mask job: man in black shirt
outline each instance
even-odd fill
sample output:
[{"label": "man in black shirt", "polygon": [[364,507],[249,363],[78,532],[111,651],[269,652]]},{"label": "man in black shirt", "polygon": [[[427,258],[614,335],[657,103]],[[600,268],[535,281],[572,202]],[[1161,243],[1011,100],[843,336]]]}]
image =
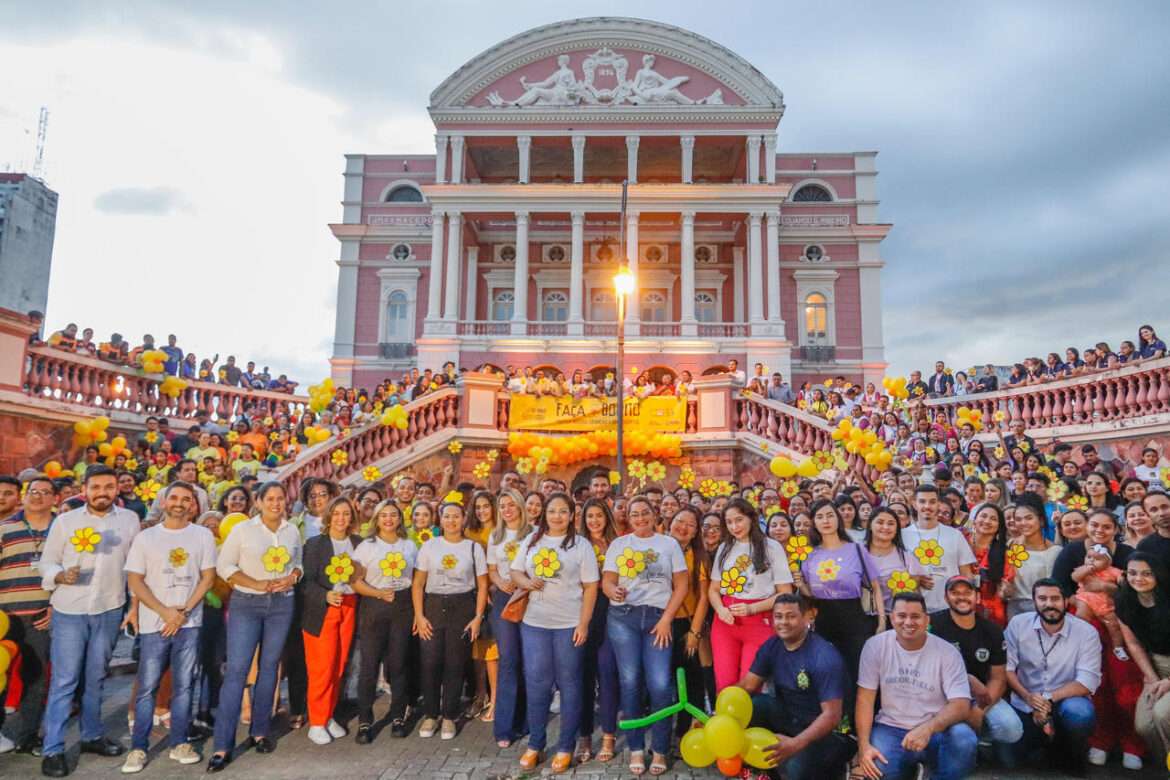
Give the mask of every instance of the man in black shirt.
[{"label": "man in black shirt", "polygon": [[1137,547],[1138,551],[1148,553],[1154,556],[1165,566],[1170,567],[1170,496],[1163,492],[1157,491],[1150,491],[1142,500],[1142,505],[1149,516],[1156,532],[1149,535],[1140,541]]},{"label": "man in black shirt", "polygon": [[962,656],[967,672],[973,698],[967,723],[985,739],[997,744],[1013,744],[1023,737],[1023,726],[1016,711],[1004,697],[1007,688],[1006,665],[1006,645],[1002,630],[992,622],[976,614],[975,608],[978,591],[972,579],[964,575],[957,575],[947,580],[945,592],[948,609],[931,615],[930,628],[935,635],[955,645]]}]

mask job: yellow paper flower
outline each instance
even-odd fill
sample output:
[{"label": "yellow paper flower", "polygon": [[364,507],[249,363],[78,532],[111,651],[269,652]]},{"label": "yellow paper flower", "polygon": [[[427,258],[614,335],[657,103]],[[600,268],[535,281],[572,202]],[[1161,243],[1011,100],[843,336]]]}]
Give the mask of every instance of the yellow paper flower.
[{"label": "yellow paper flower", "polygon": [[1068,486],[1063,480],[1059,480],[1049,485],[1046,492],[1048,500],[1054,502],[1058,502],[1066,496],[1069,490]]},{"label": "yellow paper flower", "polygon": [[402,553],[395,551],[390,551],[379,563],[383,576],[393,578],[401,577],[406,567],[406,562]]},{"label": "yellow paper flower", "polygon": [[702,496],[709,499],[717,495],[718,489],[718,484],[715,480],[707,478],[700,482],[699,491]]},{"label": "yellow paper flower", "polygon": [[720,590],[725,595],[734,595],[743,591],[747,582],[746,576],[740,572],[739,568],[733,567],[722,572],[720,580]]},{"label": "yellow paper flower", "polygon": [[684,466],[680,472],[678,480],[678,486],[689,490],[694,487],[695,474],[693,470],[690,466]]},{"label": "yellow paper flower", "polygon": [[759,502],[757,492],[753,490],[748,490],[743,493],[743,498],[754,507],[758,509],[759,507]]},{"label": "yellow paper flower", "polygon": [[416,537],[420,545],[425,543],[433,539],[434,535],[430,528],[417,530]]},{"label": "yellow paper flower", "polygon": [[456,556],[452,554],[447,554],[442,557],[441,562],[442,567],[447,570],[451,570],[455,568],[458,562]]},{"label": "yellow paper flower", "polygon": [[556,577],[562,565],[558,558],[557,552],[550,548],[542,548],[536,555],[533,560],[535,576],[548,579]]},{"label": "yellow paper flower", "polygon": [[822,582],[835,581],[842,567],[832,558],[821,561],[818,565],[816,571],[817,576]]},{"label": "yellow paper flower", "polygon": [[838,454],[834,458],[834,467],[839,471],[843,471],[848,468],[848,462],[842,455]]},{"label": "yellow paper flower", "polygon": [[274,442],[279,440],[279,433],[274,431],[273,432],[269,434],[269,439]]},{"label": "yellow paper flower", "polygon": [[169,554],[169,562],[172,567],[177,568],[184,566],[187,562],[189,558],[188,552],[182,547],[172,548]]},{"label": "yellow paper flower", "polygon": [[1082,511],[1088,508],[1088,500],[1085,496],[1079,495],[1072,495],[1066,502],[1067,508],[1071,510],[1078,510]]},{"label": "yellow paper flower", "polygon": [[646,477],[646,466],[641,460],[635,459],[630,461],[627,467],[627,472],[632,478],[642,479]]},{"label": "yellow paper flower", "polygon": [[760,444],[760,448],[762,453],[767,454],[770,448],[768,442],[765,441]]},{"label": "yellow paper flower", "polygon": [[272,427],[275,423],[274,419],[270,416],[264,418],[263,423],[264,427]]},{"label": "yellow paper flower", "polygon": [[289,551],[283,546],[270,546],[262,557],[262,562],[266,571],[271,572],[283,572],[291,559]]},{"label": "yellow paper flower", "polygon": [[485,452],[485,458],[489,461],[495,461],[499,456],[499,452],[496,448]]},{"label": "yellow paper flower", "polygon": [[363,479],[367,482],[378,482],[383,476],[380,470],[377,466],[368,466],[362,471]]},{"label": "yellow paper flower", "polygon": [[615,562],[620,576],[631,579],[636,577],[646,568],[645,554],[641,551],[636,551],[626,546]]},{"label": "yellow paper flower", "polygon": [[717,489],[717,495],[724,496],[729,496],[733,491],[731,482],[724,480],[718,482]]},{"label": "yellow paper flower", "polygon": [[239,439],[239,433],[233,429],[226,434],[226,441],[232,444],[236,443]]},{"label": "yellow paper flower", "polygon": [[449,453],[453,455],[457,455],[461,452],[463,448],[463,444],[457,440],[452,440],[447,447]]},{"label": "yellow paper flower", "polygon": [[347,583],[352,576],[355,570],[353,562],[348,554],[332,556],[326,569],[330,582],[333,584]]},{"label": "yellow paper flower", "polygon": [[764,511],[765,519],[770,519],[772,515],[776,514],[782,511],[782,509],[779,505],[775,504],[770,504]]},{"label": "yellow paper flower", "polygon": [[1170,488],[1170,467],[1162,467],[1159,472],[1159,475],[1162,483],[1165,487]]},{"label": "yellow paper flower", "polygon": [[823,451],[815,451],[811,458],[818,471],[823,471],[834,467],[835,458],[831,452]]},{"label": "yellow paper flower", "polygon": [[139,465],[137,460],[133,458],[128,458],[125,462],[124,466],[126,470],[131,471],[136,471]]},{"label": "yellow paper flower", "polygon": [[485,479],[489,476],[491,469],[491,463],[484,461],[475,465],[473,469],[473,476],[478,479]]},{"label": "yellow paper flower", "polygon": [[464,502],[464,498],[463,493],[456,491],[449,491],[444,497],[441,503],[452,503],[462,506]]},{"label": "yellow paper flower", "polygon": [[779,490],[780,495],[785,498],[791,498],[799,492],[799,485],[795,479],[787,479],[781,483]]},{"label": "yellow paper flower", "polygon": [[894,570],[890,575],[886,584],[892,594],[915,591],[918,587],[918,583],[916,579],[911,576],[909,572],[900,570]]},{"label": "yellow paper flower", "polygon": [[598,544],[594,543],[592,546],[599,565],[599,567],[603,565],[605,560],[605,554],[601,548]]},{"label": "yellow paper flower", "polygon": [[786,543],[786,550],[789,560],[799,563],[804,561],[812,551],[812,547],[806,535],[792,535]]},{"label": "yellow paper flower", "polygon": [[339,467],[345,466],[348,462],[348,454],[343,450],[335,450],[331,456],[331,461],[334,466]]},{"label": "yellow paper flower", "polygon": [[926,539],[921,541],[914,551],[915,557],[924,565],[941,565],[942,559],[944,555],[944,550],[936,540],[930,539]]},{"label": "yellow paper flower", "polygon": [[522,457],[517,459],[515,464],[517,472],[521,474],[527,474],[531,472],[533,467],[533,462],[531,458],[527,457]]},{"label": "yellow paper flower", "polygon": [[615,486],[621,483],[621,476],[619,472],[614,470],[610,470],[608,476],[608,478],[611,485]]},{"label": "yellow paper flower", "polygon": [[998,460],[1002,460],[1006,454],[1004,448],[998,445],[994,448],[993,453],[994,457]]},{"label": "yellow paper flower", "polygon": [[149,431],[145,434],[144,439],[147,443],[152,445],[157,442],[159,438],[159,434],[157,432]]},{"label": "yellow paper flower", "polygon": [[884,492],[886,485],[885,480],[877,479],[873,484],[873,488],[875,492],[880,493]]},{"label": "yellow paper flower", "polygon": [[966,477],[972,477],[976,472],[976,466],[973,464],[966,464],[963,469]]},{"label": "yellow paper flower", "polygon": [[831,388],[833,385],[833,379],[829,378],[823,381],[823,386],[826,388]]},{"label": "yellow paper flower", "polygon": [[534,467],[535,474],[543,474],[548,471],[549,463],[548,459],[542,457],[537,460]]},{"label": "yellow paper flower", "polygon": [[1022,544],[1017,543],[1012,545],[1008,548],[1006,557],[1008,562],[1014,567],[1018,569],[1030,558],[1029,553]]},{"label": "yellow paper flower", "polygon": [[662,481],[666,475],[666,469],[664,465],[657,460],[646,465],[645,473],[647,478],[653,481]]},{"label": "yellow paper flower", "polygon": [[1001,423],[1006,420],[1007,416],[1005,412],[1001,410],[998,410],[994,413],[993,418],[997,423]]},{"label": "yellow paper flower", "polygon": [[91,527],[85,527],[75,532],[70,538],[70,542],[77,553],[94,553],[96,549],[100,544],[102,540],[102,535],[95,529]]},{"label": "yellow paper flower", "polygon": [[136,486],[135,492],[138,497],[146,503],[150,503],[156,498],[161,487],[159,483],[153,480],[148,480]]}]

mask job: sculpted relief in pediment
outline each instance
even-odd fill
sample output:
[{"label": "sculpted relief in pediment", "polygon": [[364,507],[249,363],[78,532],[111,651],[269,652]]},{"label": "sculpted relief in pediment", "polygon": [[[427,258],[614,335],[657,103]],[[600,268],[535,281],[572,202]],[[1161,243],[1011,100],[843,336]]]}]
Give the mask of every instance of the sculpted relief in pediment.
[{"label": "sculpted relief in pediment", "polygon": [[692,98],[682,91],[691,77],[683,75],[668,78],[655,70],[655,55],[643,54],[641,68],[629,78],[629,60],[608,48],[601,48],[582,62],[583,78],[579,79],[571,64],[571,57],[564,53],[557,58],[557,68],[543,80],[529,82],[526,76],[519,76],[520,95],[507,99],[496,89],[485,97],[490,106],[507,107],[597,105],[602,106],[635,105],[720,105],[724,102],[721,88],[704,97]]}]

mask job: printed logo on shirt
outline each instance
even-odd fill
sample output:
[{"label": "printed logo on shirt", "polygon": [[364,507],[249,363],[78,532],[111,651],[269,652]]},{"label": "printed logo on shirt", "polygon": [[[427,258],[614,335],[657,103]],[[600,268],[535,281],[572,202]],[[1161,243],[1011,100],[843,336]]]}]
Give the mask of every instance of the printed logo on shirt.
[{"label": "printed logo on shirt", "polygon": [[810,679],[806,670],[802,668],[796,676],[796,687],[802,690],[807,690],[810,686]]},{"label": "printed logo on shirt", "polygon": [[513,561],[519,548],[519,541],[515,540],[510,540],[504,544],[504,549],[507,559],[509,562]]},{"label": "printed logo on shirt", "polygon": [[895,570],[890,575],[886,584],[892,594],[915,591],[918,587],[918,582],[907,571]]},{"label": "printed logo on shirt", "polygon": [[406,566],[406,562],[402,553],[395,551],[390,551],[380,562],[380,568],[383,576],[390,578],[398,578],[402,576]]},{"label": "printed logo on shirt", "polygon": [[975,655],[976,660],[980,662],[980,663],[984,663],[988,661],[990,657],[990,650],[981,647],[976,650]]},{"label": "printed logo on shirt", "polygon": [[189,559],[189,553],[182,547],[172,548],[169,554],[168,561],[173,568],[180,568],[184,566]]},{"label": "printed logo on shirt", "polygon": [[817,567],[816,573],[821,582],[827,582],[836,580],[841,570],[840,566],[836,560],[831,558],[820,562]]},{"label": "printed logo on shirt", "polygon": [[929,565],[936,566],[941,565],[945,552],[941,545],[935,539],[923,539],[914,550],[915,557],[924,565]]},{"label": "printed logo on shirt", "polygon": [[533,560],[534,572],[537,576],[546,579],[554,579],[559,576],[559,573],[562,566],[556,551],[550,548],[544,548],[537,552]]},{"label": "printed logo on shirt", "polygon": [[616,561],[616,566],[618,570],[619,576],[629,579],[635,579],[646,569],[647,561],[647,552],[626,547],[619,555]]},{"label": "printed logo on shirt", "polygon": [[746,588],[747,578],[738,567],[733,567],[722,572],[720,580],[720,591],[725,595],[734,595],[740,593]]},{"label": "printed logo on shirt", "polygon": [[745,554],[741,554],[736,559],[734,566],[741,572],[746,572],[751,565],[751,559],[749,555]]},{"label": "printed logo on shirt", "polygon": [[441,562],[442,567],[447,570],[451,570],[455,568],[458,562],[457,557],[453,554],[448,553],[442,557]]}]

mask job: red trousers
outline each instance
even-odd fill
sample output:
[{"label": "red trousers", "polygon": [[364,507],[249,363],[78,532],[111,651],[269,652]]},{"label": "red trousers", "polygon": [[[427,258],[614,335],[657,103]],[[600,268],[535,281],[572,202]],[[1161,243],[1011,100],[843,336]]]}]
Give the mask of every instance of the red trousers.
[{"label": "red trousers", "polygon": [[1123,752],[1145,757],[1147,752],[1145,743],[1135,730],[1135,716],[1136,706],[1143,689],[1143,680],[1141,672],[1133,661],[1121,661],[1113,654],[1111,637],[1099,621],[1093,619],[1092,624],[1099,633],[1103,650],[1102,671],[1102,681],[1092,699],[1096,715],[1096,726],[1088,741],[1089,747],[1109,751],[1118,746]]},{"label": "red trousers", "polygon": [[[744,617],[736,617],[734,625],[725,624],[717,615],[713,620],[711,632],[711,646],[716,686],[717,691],[735,684],[748,672],[758,650],[774,634],[769,611]],[[749,604],[754,602],[723,596],[722,601],[725,606],[741,603]]]},{"label": "red trousers", "polygon": [[310,726],[324,727],[333,716],[342,688],[342,681],[355,630],[357,596],[345,594],[341,606],[329,606],[319,635],[314,636],[302,630],[308,679],[307,706]]}]

